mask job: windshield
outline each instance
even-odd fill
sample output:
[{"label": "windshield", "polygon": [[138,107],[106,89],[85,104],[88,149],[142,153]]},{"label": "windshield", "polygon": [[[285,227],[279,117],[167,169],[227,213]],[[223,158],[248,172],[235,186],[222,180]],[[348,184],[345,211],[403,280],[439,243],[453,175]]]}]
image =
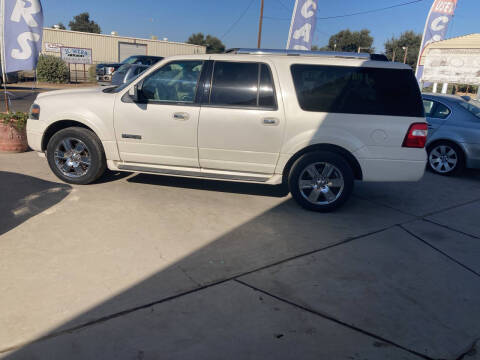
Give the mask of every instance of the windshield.
[{"label": "windshield", "polygon": [[124,89],[140,76],[144,72],[141,72],[127,81],[127,82],[120,85],[116,87],[110,88],[109,92],[113,93],[117,93],[123,90]]},{"label": "windshield", "polygon": [[480,103],[479,103],[476,101],[472,100],[471,102],[460,102],[459,104],[468,111],[478,118],[480,118]]},{"label": "windshield", "polygon": [[138,61],[138,57],[136,56],[131,56],[129,57],[122,62],[124,64],[133,64]]}]

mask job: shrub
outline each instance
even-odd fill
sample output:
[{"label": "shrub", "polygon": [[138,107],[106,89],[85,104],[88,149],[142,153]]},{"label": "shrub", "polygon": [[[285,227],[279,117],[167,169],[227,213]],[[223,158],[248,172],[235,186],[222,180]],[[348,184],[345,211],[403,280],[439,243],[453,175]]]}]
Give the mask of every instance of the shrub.
[{"label": "shrub", "polygon": [[89,82],[96,82],[96,66],[94,65],[90,65],[88,72],[88,78]]},{"label": "shrub", "polygon": [[67,83],[69,79],[69,69],[66,63],[61,59],[52,55],[40,55],[37,66],[37,74],[38,80],[42,82],[63,83]]},{"label": "shrub", "polygon": [[28,117],[28,114],[23,112],[17,112],[15,113],[11,112],[9,113],[0,113],[0,119],[3,123],[5,125],[14,127],[19,131],[20,131],[26,128],[27,121]]}]

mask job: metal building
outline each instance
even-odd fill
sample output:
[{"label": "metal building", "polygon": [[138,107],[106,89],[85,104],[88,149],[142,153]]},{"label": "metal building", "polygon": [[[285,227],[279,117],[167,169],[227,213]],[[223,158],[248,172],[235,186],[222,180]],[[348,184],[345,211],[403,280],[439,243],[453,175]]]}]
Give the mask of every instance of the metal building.
[{"label": "metal building", "polygon": [[131,55],[139,55],[141,54],[159,56],[168,56],[206,53],[206,47],[184,43],[152,39],[147,39],[119,36],[114,33],[112,35],[88,33],[50,28],[44,28],[43,35],[42,53],[52,55],[60,56],[60,47],[65,47],[86,48],[92,50],[92,59],[93,63],[109,62],[120,62]]},{"label": "metal building", "polygon": [[459,84],[480,85],[480,34],[470,34],[462,36],[432,43],[425,48],[420,60],[420,64],[425,66],[422,80],[428,82]]}]

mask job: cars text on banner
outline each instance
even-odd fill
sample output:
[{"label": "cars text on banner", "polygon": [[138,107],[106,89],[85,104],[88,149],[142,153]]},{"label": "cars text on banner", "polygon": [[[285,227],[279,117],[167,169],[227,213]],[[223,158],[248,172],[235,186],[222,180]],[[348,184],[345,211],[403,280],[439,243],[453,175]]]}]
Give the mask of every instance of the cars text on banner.
[{"label": "cars text on banner", "polygon": [[418,63],[416,71],[416,76],[418,81],[421,81],[423,76],[424,66],[420,65],[424,50],[428,44],[439,41],[444,40],[447,33],[449,23],[452,21],[456,8],[458,0],[435,0],[431,8],[426,22],[418,59]]},{"label": "cars text on banner", "polygon": [[6,73],[23,70],[31,70],[35,68],[37,64],[39,54],[42,50],[43,16],[42,6],[40,0],[2,0],[3,27],[3,46],[4,66]]},{"label": "cars text on banner", "polygon": [[318,0],[296,0],[291,23],[287,44],[287,50],[311,50],[311,47],[316,25],[316,17],[318,6]]}]

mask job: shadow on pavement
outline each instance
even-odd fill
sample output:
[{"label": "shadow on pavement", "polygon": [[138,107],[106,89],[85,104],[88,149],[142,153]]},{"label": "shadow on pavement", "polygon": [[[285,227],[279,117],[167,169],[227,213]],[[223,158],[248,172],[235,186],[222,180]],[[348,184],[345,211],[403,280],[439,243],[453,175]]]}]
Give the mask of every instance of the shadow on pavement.
[{"label": "shadow on pavement", "polygon": [[0,171],[0,192],[1,196],[0,207],[0,235],[9,231],[30,218],[40,213],[58,203],[66,197],[71,190],[71,186],[42,180],[37,178],[16,173],[6,172]]},{"label": "shadow on pavement", "polygon": [[170,187],[176,187],[192,189],[243,194],[252,195],[274,197],[284,197],[288,195],[288,189],[282,185],[275,186],[251,183],[246,183],[223,181],[204,179],[174,177],[159,175],[139,174],[127,180],[129,182],[163,186]]}]

